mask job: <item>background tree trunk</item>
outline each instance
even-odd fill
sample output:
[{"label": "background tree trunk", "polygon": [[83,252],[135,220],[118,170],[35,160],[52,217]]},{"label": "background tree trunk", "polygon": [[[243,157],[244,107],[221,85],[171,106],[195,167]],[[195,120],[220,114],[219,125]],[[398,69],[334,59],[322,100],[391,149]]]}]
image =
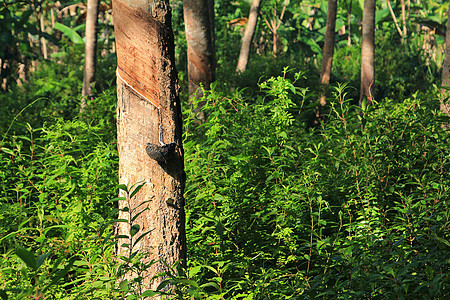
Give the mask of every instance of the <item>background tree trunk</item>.
[{"label": "background tree trunk", "polygon": [[400,0],[402,12],[402,42],[405,43],[406,43],[407,32],[406,21],[406,11],[405,2],[404,0]]},{"label": "background tree trunk", "polygon": [[374,51],[375,29],[375,0],[365,0],[364,3],[363,15],[362,36],[362,43],[361,66],[361,85],[359,105],[361,106],[365,96],[367,99],[367,104],[371,104],[373,99],[374,83],[375,76],[374,65]]},{"label": "background tree trunk", "polygon": [[81,108],[83,109],[86,105],[86,96],[92,95],[92,85],[95,80],[97,57],[96,53],[97,51],[97,38],[98,16],[99,0],[88,0],[87,3],[86,29],[85,34],[86,39],[85,44],[85,59],[84,76],[82,92],[82,99]]},{"label": "background tree trunk", "polygon": [[347,9],[347,19],[348,27],[347,44],[349,46],[351,46],[351,16],[352,4],[352,0],[350,0],[348,6],[347,4],[346,0],[345,0],[345,4]]},{"label": "background tree trunk", "polygon": [[216,60],[216,52],[215,39],[216,41],[215,32],[215,1],[213,0],[208,0],[209,21],[210,27],[210,32],[212,48],[212,76],[213,80],[212,81],[216,80],[216,65],[217,67]]},{"label": "background tree trunk", "polygon": [[[445,87],[450,88],[450,5],[449,7],[449,11],[448,15],[446,31],[445,54],[443,65],[442,76],[442,87]],[[449,114],[450,110],[448,98],[449,94],[449,91],[445,89],[442,89],[442,96],[440,108],[445,113]]]},{"label": "background tree trunk", "polygon": [[211,84],[215,79],[214,45],[213,18],[214,0],[184,0],[183,4],[185,25],[187,45],[188,69],[189,93],[190,97],[196,95],[198,99],[203,96],[199,88],[201,83],[205,89],[209,89]]},{"label": "background tree trunk", "polygon": [[[41,41],[42,51],[44,59],[48,59],[48,54],[47,41],[44,36],[41,36],[40,41]],[[40,30],[41,34],[46,32],[45,29],[45,23],[44,16],[45,12],[42,7],[42,5],[41,4],[40,11],[41,9],[40,16]]]},{"label": "background tree trunk", "polygon": [[[117,255],[128,257],[131,252],[147,253],[142,263],[157,261],[142,274],[145,289],[155,289],[164,278],[152,280],[153,276],[168,269],[163,262],[171,265],[180,260],[185,261],[186,249],[184,201],[183,196],[185,180],[182,141],[182,121],[174,57],[174,41],[171,23],[171,14],[169,0],[113,0],[113,8],[118,65],[117,72],[117,89],[118,101],[117,116],[119,163],[119,179],[121,184],[131,185],[139,182],[146,183],[135,196],[119,202],[119,218],[129,220],[117,224],[116,234],[130,238],[119,238]],[[173,145],[173,155],[169,155],[164,159],[157,160],[150,158],[146,151],[147,142],[158,148],[161,144]],[[124,279],[134,278],[137,274],[129,272]],[[131,236],[130,229],[139,229],[138,233]],[[149,233],[137,242],[140,236],[145,233]],[[122,244],[131,244],[128,248]],[[121,196],[128,196],[121,192]]]},{"label": "background tree trunk", "polygon": [[242,40],[242,44],[236,70],[238,72],[244,72],[248,63],[250,52],[251,45],[254,34],[256,29],[261,0],[253,0],[251,6],[248,21],[244,33]]},{"label": "background tree trunk", "polygon": [[[332,66],[334,50],[335,33],[335,29],[337,8],[337,0],[328,0],[328,7],[326,28],[324,48],[323,49],[323,58],[321,72],[321,84],[326,87],[329,84]],[[323,92],[320,98],[320,103],[323,107],[326,104],[325,95]]]}]

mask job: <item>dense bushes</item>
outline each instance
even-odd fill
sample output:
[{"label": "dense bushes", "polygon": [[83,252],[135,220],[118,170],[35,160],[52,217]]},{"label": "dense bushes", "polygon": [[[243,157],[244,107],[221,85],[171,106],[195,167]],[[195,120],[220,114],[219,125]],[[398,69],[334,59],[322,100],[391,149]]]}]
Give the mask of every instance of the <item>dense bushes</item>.
[{"label": "dense bushes", "polygon": [[[359,97],[360,51],[362,0],[351,9],[351,46],[347,46],[346,35],[337,35],[328,105],[317,117],[317,93],[322,90],[319,77],[325,26],[326,0],[318,8],[291,1],[279,30],[279,51],[274,55],[270,50],[273,36],[265,21],[259,23],[247,72],[235,74],[243,27],[231,27],[231,20],[248,16],[249,1],[216,1],[216,34],[217,82],[212,92],[206,92],[205,120],[198,120],[187,96],[187,63],[182,0],[173,3],[176,56],[184,109],[184,140],[187,179],[186,194],[188,258],[186,271],[174,266],[166,280],[178,286],[178,297],[182,299],[327,299],[331,298],[404,299],[449,299],[449,202],[450,136],[441,125],[450,121],[439,112],[435,85],[439,84],[443,37],[431,34],[432,28],[444,28],[447,6],[427,1],[411,6],[406,43],[402,44],[386,7],[381,2],[377,14],[375,106],[361,109],[352,105]],[[0,299],[71,299],[136,299],[155,294],[141,286],[140,279],[118,283],[121,275],[130,270],[140,275],[149,266],[139,261],[145,252],[123,258],[124,265],[112,256],[115,242],[111,226],[117,221],[116,197],[118,186],[131,195],[140,186],[127,187],[118,185],[115,110],[115,58],[110,43],[100,39],[96,95],[81,114],[79,106],[83,69],[84,46],[55,35],[51,41],[57,45],[51,59],[36,63],[40,54],[34,14],[42,12],[19,1],[15,6],[7,5],[1,8],[6,49],[3,56],[3,90],[0,96]],[[262,18],[277,21],[285,1],[264,3]],[[338,10],[338,28],[347,22],[347,6]],[[33,71],[18,82],[18,63]],[[303,70],[305,74],[283,71],[284,65]],[[71,17],[63,22],[73,28],[76,20]],[[430,25],[429,31],[421,31],[424,24]],[[99,25],[108,32],[108,23]]]},{"label": "dense bushes", "polygon": [[48,121],[41,128],[35,129],[28,124],[12,123],[9,133],[3,135],[1,143],[0,160],[2,167],[0,171],[1,201],[0,224],[0,291],[0,297],[4,298],[9,294],[14,299],[33,295],[37,297],[41,294],[51,296],[55,299],[74,298],[81,294],[88,296],[103,295],[108,298],[110,294],[107,288],[115,279],[113,270],[112,243],[104,237],[111,233],[111,221],[117,214],[114,205],[109,202],[117,189],[117,155],[115,135],[114,109],[108,111],[108,103],[114,103],[114,98],[107,92],[93,102],[82,119],[66,121],[61,118],[53,119],[47,117]]},{"label": "dense bushes", "polygon": [[207,96],[208,104],[203,108],[209,117],[205,123],[196,128],[195,121],[188,124],[185,146],[188,176],[187,192],[189,257],[192,265],[207,265],[195,275],[201,281],[213,277],[222,296],[227,299],[285,299],[312,297],[423,298],[445,298],[449,295],[447,275],[449,238],[448,201],[449,178],[446,173],[450,166],[448,135],[440,125],[448,120],[439,115],[437,99],[408,99],[401,103],[386,101],[364,111],[348,105],[345,86],[336,88],[328,121],[316,130],[308,129],[302,117],[303,107],[309,95],[306,89],[296,87],[288,80],[279,77],[268,80],[260,86],[266,90],[266,96],[251,100],[252,106],[238,92],[231,97],[213,92]]},{"label": "dense bushes", "polygon": [[[311,128],[308,116],[314,115],[316,97],[303,84],[307,82],[301,73],[291,73],[289,78],[281,76],[268,79],[260,84],[261,91],[251,98],[239,90],[232,94],[213,91],[206,94],[204,110],[208,119],[197,121],[193,106],[184,110],[187,184],[186,190],[188,249],[188,270],[169,274],[168,281],[178,285],[181,298],[233,299],[380,298],[431,298],[444,299],[449,296],[448,275],[449,222],[448,205],[450,180],[446,172],[450,169],[449,135],[441,125],[450,121],[438,112],[438,100],[412,97],[403,101],[386,100],[363,110],[350,104],[346,85],[334,87],[334,96],[329,99],[330,111],[323,122]],[[125,294],[142,294],[138,282],[118,285],[116,280],[125,269],[112,258],[114,240],[111,236],[111,227],[117,213],[112,201],[117,188],[113,90],[104,93],[87,108],[83,117],[68,122],[58,118],[36,130],[27,125],[14,126],[15,135],[4,135],[0,154],[1,168],[0,297],[16,298],[43,295],[60,299],[75,299],[81,295],[99,299],[120,299]],[[146,268],[134,260],[135,268]]]}]

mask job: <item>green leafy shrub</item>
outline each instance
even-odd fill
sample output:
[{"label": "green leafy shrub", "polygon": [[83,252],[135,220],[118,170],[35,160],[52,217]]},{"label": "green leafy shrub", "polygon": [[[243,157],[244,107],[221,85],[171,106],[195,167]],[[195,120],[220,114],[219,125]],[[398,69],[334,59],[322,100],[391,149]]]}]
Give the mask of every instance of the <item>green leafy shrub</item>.
[{"label": "green leafy shrub", "polygon": [[[206,120],[198,121],[194,107],[185,110],[185,139],[188,266],[184,273],[176,265],[164,274],[166,282],[177,286],[177,294],[164,297],[204,299],[252,299],[357,298],[429,298],[444,299],[449,296],[448,275],[449,221],[448,204],[450,182],[446,172],[450,168],[449,135],[441,125],[450,121],[438,111],[439,103],[435,96],[425,100],[416,95],[403,101],[387,100],[363,109],[352,106],[346,85],[335,87],[328,116],[318,127],[310,128],[308,118],[316,108],[310,105],[316,98],[305,85],[307,81],[301,72],[288,75],[284,74],[260,82],[260,91],[249,96],[239,89],[231,95],[213,90],[203,97]],[[2,139],[0,157],[0,225],[0,298],[46,297],[61,299],[120,299],[156,295],[159,291],[148,291],[136,281],[117,282],[124,272],[143,272],[147,266],[140,263],[141,252],[122,258],[121,264],[113,258],[114,241],[111,228],[118,212],[110,195],[116,193],[117,154],[115,145],[114,92],[109,90],[91,101],[80,118],[69,121],[56,118],[36,129],[26,124],[18,124]],[[132,197],[135,187],[122,187]]]},{"label": "green leafy shrub", "polygon": [[[401,44],[396,32],[390,32],[383,30],[377,32],[375,40],[376,45],[375,50],[374,65],[375,71],[375,99],[380,100],[387,98],[398,101],[411,97],[418,91],[421,93],[421,97],[428,97],[427,93],[432,93],[433,89],[433,84],[438,84],[440,76],[438,65],[441,63],[441,58],[433,59],[424,51],[422,37],[413,33],[406,44]],[[356,87],[360,87],[361,57],[361,49],[359,45],[354,45],[350,47],[346,46],[337,47],[333,59],[333,68],[331,76],[331,83],[347,83],[351,86]],[[359,99],[359,89],[348,91],[351,98],[355,99]]]},{"label": "green leafy shrub", "polygon": [[2,135],[0,158],[2,166],[0,173],[0,222],[0,251],[2,258],[0,265],[0,284],[1,296],[27,297],[31,295],[50,295],[56,298],[76,298],[77,294],[95,295],[100,294],[110,295],[115,278],[112,254],[113,242],[107,237],[111,235],[111,221],[117,212],[114,204],[107,201],[116,190],[118,161],[115,138],[115,109],[110,106],[115,97],[111,97],[111,93],[105,93],[90,102],[82,118],[69,121],[59,118],[53,119],[46,116],[48,120],[41,128],[35,129],[30,124],[16,123],[27,117],[20,115],[16,117],[6,133]]},{"label": "green leafy shrub", "polygon": [[445,171],[450,168],[449,137],[440,125],[450,120],[439,115],[437,99],[423,100],[413,97],[402,102],[388,100],[363,110],[350,105],[345,85],[335,89],[328,121],[315,131],[308,128],[303,117],[305,103],[310,95],[307,88],[297,88],[294,81],[281,77],[268,79],[260,85],[265,92],[250,101],[239,91],[230,96],[214,91],[206,95],[204,109],[207,119],[200,126],[193,113],[187,111],[185,117],[188,123],[185,135],[187,182],[186,195],[189,260],[192,267],[185,277],[196,284],[187,284],[186,293],[214,299],[258,299],[325,298],[371,297],[387,299],[398,298],[445,298],[449,295],[447,274],[449,238],[448,187],[450,183]]}]

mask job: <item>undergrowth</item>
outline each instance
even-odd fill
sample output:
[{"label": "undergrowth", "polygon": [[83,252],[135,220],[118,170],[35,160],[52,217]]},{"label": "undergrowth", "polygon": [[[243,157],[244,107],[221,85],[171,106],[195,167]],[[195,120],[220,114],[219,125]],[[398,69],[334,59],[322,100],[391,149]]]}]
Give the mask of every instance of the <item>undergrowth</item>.
[{"label": "undergrowth", "polygon": [[[184,109],[184,142],[187,178],[186,191],[188,258],[186,271],[168,272],[166,282],[177,286],[177,299],[345,299],[349,298],[400,299],[445,299],[449,297],[449,200],[450,137],[443,127],[450,120],[439,112],[437,96],[425,98],[413,96],[403,101],[385,100],[363,109],[351,105],[346,84],[335,87],[328,114],[313,127],[306,116],[314,115],[316,95],[301,83],[306,81],[302,73],[274,77],[260,83],[261,91],[250,98],[241,90],[231,93],[213,91],[205,93],[204,120],[197,120],[195,105]],[[123,272],[134,270],[143,271],[137,256],[121,264],[113,258],[114,240],[111,225],[116,222],[117,168],[113,92],[105,92],[87,108],[84,116],[70,121],[57,118],[36,128],[26,124],[18,125],[2,137],[0,156],[1,203],[0,224],[0,297],[4,299],[38,298],[57,299],[137,299],[156,294],[139,286],[139,282],[122,283],[118,280]],[[121,186],[131,195],[131,188]]]},{"label": "undergrowth", "polygon": [[450,180],[447,171],[450,167],[449,136],[442,128],[442,123],[449,121],[438,112],[438,101],[434,98],[424,100],[412,97],[401,102],[386,100],[364,110],[350,105],[352,101],[345,96],[349,88],[344,85],[334,88],[334,97],[329,100],[331,107],[325,122],[315,129],[309,127],[302,115],[311,109],[307,104],[312,96],[306,87],[295,87],[295,79],[302,78],[298,73],[293,81],[281,77],[272,78],[260,85],[266,94],[249,100],[237,92],[231,96],[214,92],[206,95],[207,105],[203,108],[208,119],[198,127],[194,115],[187,114],[185,139],[187,178],[187,211],[189,262],[196,272],[195,277],[200,281],[215,283],[216,291],[209,288],[196,289],[194,295],[222,299],[266,299],[343,298],[356,297],[389,299],[398,298],[445,298],[449,295],[448,284],[449,214],[448,205]]}]

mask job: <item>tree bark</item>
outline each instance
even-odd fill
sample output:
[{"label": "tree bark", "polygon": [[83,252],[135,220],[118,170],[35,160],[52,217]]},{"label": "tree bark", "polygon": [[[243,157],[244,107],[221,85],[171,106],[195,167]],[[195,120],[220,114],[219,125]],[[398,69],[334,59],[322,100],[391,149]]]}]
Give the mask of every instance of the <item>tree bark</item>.
[{"label": "tree bark", "polygon": [[348,27],[347,44],[349,46],[351,46],[351,14],[352,4],[352,0],[350,0],[348,6],[346,0],[344,2],[347,9],[347,17]]},{"label": "tree bark", "polygon": [[369,105],[373,102],[374,81],[375,77],[374,62],[374,53],[375,45],[374,47],[375,33],[375,0],[364,0],[363,18],[362,33],[362,41],[361,64],[361,85],[359,105],[361,106],[363,102],[363,98],[366,97],[367,99],[367,104]]},{"label": "tree bark", "polygon": [[210,27],[210,32],[212,48],[212,76],[213,80],[212,81],[216,80],[216,65],[217,67],[216,60],[216,56],[215,35],[215,8],[214,10],[215,5],[215,1],[213,0],[208,0],[209,21]]},{"label": "tree bark", "polygon": [[[321,83],[324,87],[329,84],[332,66],[334,50],[335,34],[336,17],[337,9],[337,0],[328,0],[328,7],[326,28],[324,48],[323,51],[323,58],[321,72]],[[323,107],[326,104],[325,95],[323,92],[320,98],[320,103]]]},{"label": "tree bark", "polygon": [[86,106],[86,97],[92,95],[92,85],[95,81],[96,70],[97,56],[96,54],[97,50],[97,39],[98,17],[99,0],[87,0],[87,11],[86,22],[85,39],[86,37],[85,46],[85,59],[84,76],[82,92],[82,97],[81,110]]},{"label": "tree bark", "polygon": [[[136,251],[145,255],[140,262],[145,264],[155,260],[141,275],[144,289],[155,289],[165,278],[151,279],[155,275],[168,270],[165,264],[172,265],[178,261],[185,262],[186,248],[184,201],[183,197],[185,181],[182,140],[182,121],[174,57],[174,39],[171,24],[171,14],[169,0],[113,0],[113,11],[118,63],[117,74],[117,88],[118,102],[117,115],[119,166],[119,179],[121,184],[132,185],[139,182],[146,184],[131,199],[123,191],[119,194],[127,199],[119,201],[119,219],[125,219],[129,222],[119,222],[116,226],[116,235],[120,236],[116,255],[128,257]],[[137,278],[137,273],[128,272],[123,279]],[[139,229],[137,234],[130,234],[133,229]],[[151,152],[163,148],[168,151]],[[145,233],[145,238],[137,240]]]},{"label": "tree bark", "polygon": [[404,0],[400,0],[402,12],[402,23],[403,27],[402,36],[402,42],[405,43],[406,43],[407,32],[406,21],[406,9]]},{"label": "tree bark", "polygon": [[[445,55],[443,64],[442,77],[442,87],[450,88],[450,5],[449,8],[449,12],[447,21],[446,34],[445,51]],[[450,105],[448,97],[449,97],[449,90],[446,89],[442,89],[442,95],[440,108],[444,113],[449,114],[450,112]]]},{"label": "tree bark", "polygon": [[238,72],[244,72],[248,63],[250,53],[251,45],[254,35],[257,24],[258,17],[259,13],[261,0],[253,0],[251,6],[248,21],[244,33],[242,40],[242,45],[240,51],[240,53],[236,70]]},{"label": "tree bark", "polygon": [[189,93],[190,97],[195,96],[200,99],[203,95],[200,88],[201,84],[205,89],[209,89],[211,84],[215,79],[214,45],[213,18],[214,1],[210,0],[184,0],[183,4],[185,25],[187,45],[188,69]]},{"label": "tree bark", "polygon": [[[48,53],[47,44],[47,40],[44,38],[46,37],[41,36],[40,41],[41,39],[42,51],[44,59],[48,59]],[[41,7],[40,18],[40,31],[41,33],[45,33],[45,26],[44,15],[45,11],[42,9],[42,5]]]}]

